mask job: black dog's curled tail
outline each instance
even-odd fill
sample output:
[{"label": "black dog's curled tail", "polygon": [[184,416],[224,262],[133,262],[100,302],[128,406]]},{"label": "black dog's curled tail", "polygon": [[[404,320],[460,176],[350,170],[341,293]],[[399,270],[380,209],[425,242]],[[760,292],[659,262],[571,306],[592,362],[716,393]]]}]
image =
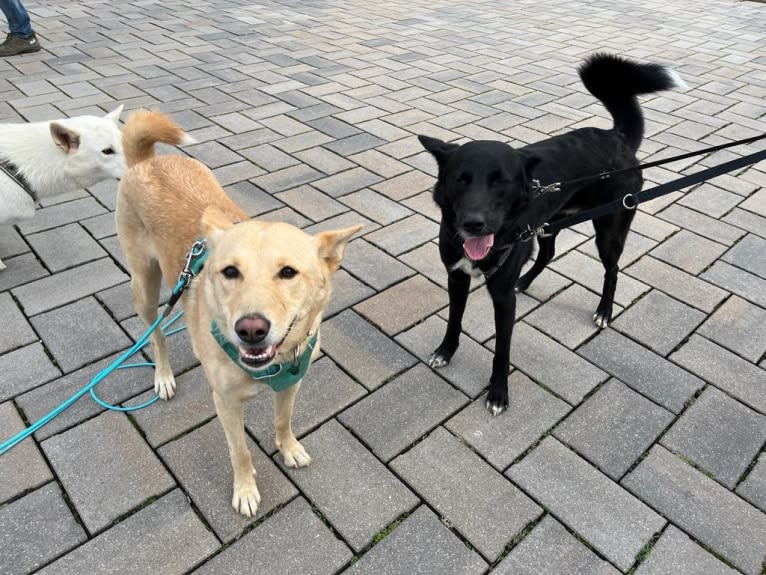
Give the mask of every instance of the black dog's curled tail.
[{"label": "black dog's curled tail", "polygon": [[615,129],[624,135],[634,152],[638,149],[643,137],[644,129],[643,117],[636,95],[651,93],[675,88],[687,88],[679,75],[669,67],[657,64],[643,64],[611,54],[598,53],[590,56],[578,70],[580,77],[588,91],[601,101],[613,117]]}]

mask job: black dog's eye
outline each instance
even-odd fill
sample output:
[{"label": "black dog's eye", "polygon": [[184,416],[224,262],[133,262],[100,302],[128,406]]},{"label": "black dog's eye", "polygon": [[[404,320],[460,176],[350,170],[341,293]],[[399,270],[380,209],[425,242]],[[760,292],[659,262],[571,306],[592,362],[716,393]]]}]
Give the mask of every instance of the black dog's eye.
[{"label": "black dog's eye", "polygon": [[297,275],[298,271],[291,267],[287,266],[281,268],[278,275],[282,279],[291,279]]},{"label": "black dog's eye", "polygon": [[105,155],[113,155],[115,152],[113,148],[109,147],[102,150],[101,153]]},{"label": "black dog's eye", "polygon": [[226,279],[235,279],[240,277],[240,271],[236,267],[232,266],[226,266],[222,271],[222,273]]},{"label": "black dog's eye", "polygon": [[471,175],[467,173],[462,173],[455,179],[458,183],[466,185],[470,184],[471,180]]}]

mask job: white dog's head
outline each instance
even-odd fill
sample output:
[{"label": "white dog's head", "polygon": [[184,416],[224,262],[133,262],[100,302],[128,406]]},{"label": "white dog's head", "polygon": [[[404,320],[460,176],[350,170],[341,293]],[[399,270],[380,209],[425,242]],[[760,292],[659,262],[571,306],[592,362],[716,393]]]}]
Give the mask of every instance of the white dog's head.
[{"label": "white dog's head", "polygon": [[122,177],[127,168],[123,152],[119,119],[123,105],[103,117],[91,116],[82,116],[50,122],[50,132],[54,142],[65,155],[63,162],[64,175],[74,181],[78,187],[87,188],[103,180]]}]

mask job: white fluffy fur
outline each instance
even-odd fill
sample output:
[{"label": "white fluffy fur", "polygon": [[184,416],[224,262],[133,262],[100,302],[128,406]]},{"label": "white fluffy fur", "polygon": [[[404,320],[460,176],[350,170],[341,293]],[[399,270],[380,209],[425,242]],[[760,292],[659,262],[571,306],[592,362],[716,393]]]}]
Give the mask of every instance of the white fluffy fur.
[{"label": "white fluffy fur", "polygon": [[[0,124],[0,160],[9,161],[16,166],[32,188],[41,199],[92,186],[103,180],[122,177],[127,168],[123,153],[119,119],[122,110],[121,106],[103,117],[81,116],[60,120],[30,123]],[[33,216],[35,205],[29,195],[0,171],[0,225],[17,223]],[[52,133],[52,126],[57,126],[77,140],[77,145],[67,146],[57,142]],[[0,260],[0,270],[5,267]]]}]

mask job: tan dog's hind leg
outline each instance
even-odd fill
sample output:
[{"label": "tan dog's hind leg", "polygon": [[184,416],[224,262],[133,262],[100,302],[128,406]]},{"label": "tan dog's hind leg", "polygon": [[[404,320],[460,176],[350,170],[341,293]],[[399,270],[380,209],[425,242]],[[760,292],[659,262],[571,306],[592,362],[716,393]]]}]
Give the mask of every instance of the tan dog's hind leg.
[{"label": "tan dog's hind leg", "polygon": [[295,437],[292,430],[291,422],[295,399],[300,385],[300,381],[286,389],[274,394],[274,404],[276,445],[283,457],[286,466],[294,468],[306,466],[311,462],[311,458],[302,445]]},{"label": "tan dog's hind leg", "polygon": [[250,518],[256,514],[261,498],[256,485],[255,477],[255,470],[252,464],[252,458],[246,444],[246,438],[244,425],[243,402],[238,399],[233,402],[228,402],[214,391],[213,396],[217,414],[224,429],[228,445],[234,475],[232,505],[236,511]]},{"label": "tan dog's hind leg", "polygon": [[[128,257],[132,275],[131,286],[136,311],[143,321],[149,326],[153,324],[158,315],[159,296],[162,277],[159,265],[155,260],[149,260],[144,257],[132,258]],[[150,339],[155,360],[154,391],[164,400],[170,399],[175,395],[176,385],[169,359],[165,336],[159,328],[151,334]]]}]

